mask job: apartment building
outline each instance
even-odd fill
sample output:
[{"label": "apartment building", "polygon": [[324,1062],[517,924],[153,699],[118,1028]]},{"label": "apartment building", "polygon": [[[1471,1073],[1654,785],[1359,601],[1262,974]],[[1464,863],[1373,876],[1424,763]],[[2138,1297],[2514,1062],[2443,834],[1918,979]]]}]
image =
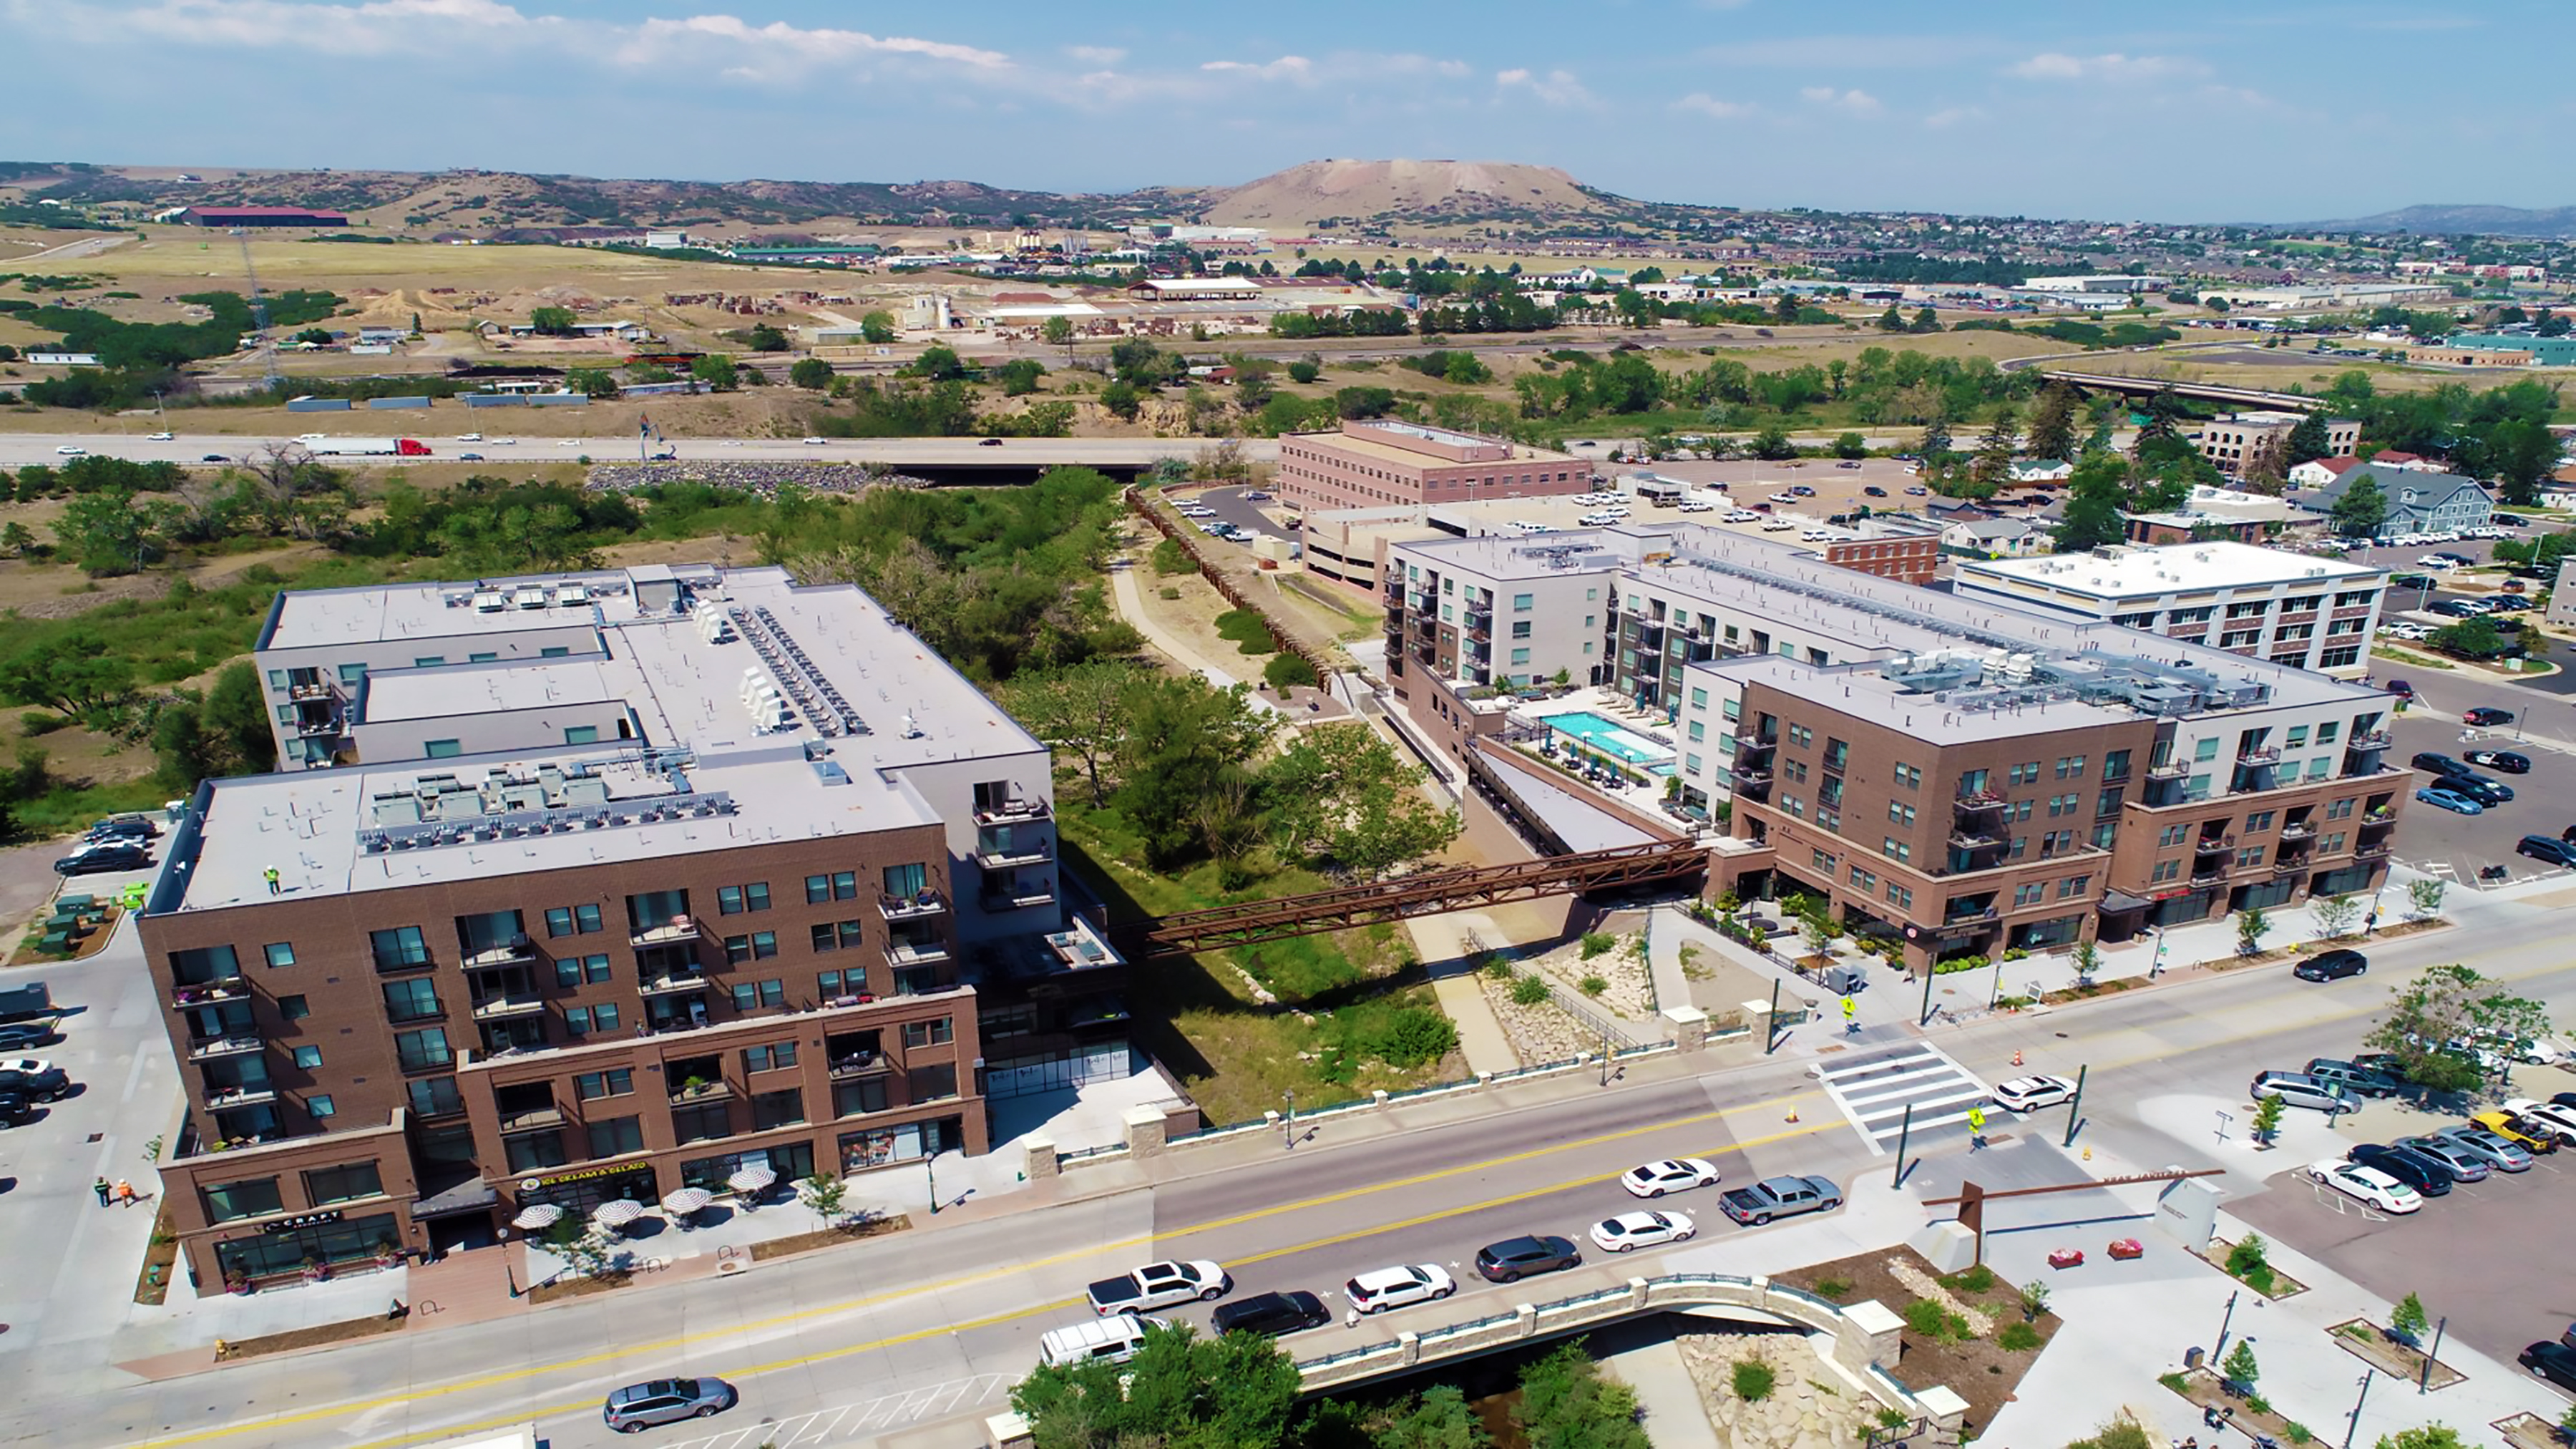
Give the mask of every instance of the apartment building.
[{"label": "apartment building", "polygon": [[1570,455],[1435,427],[1382,419],[1343,422],[1337,432],[1282,435],[1275,491],[1283,501],[1302,510],[1445,504],[1556,496],[1588,491],[1594,487],[1591,464]]},{"label": "apartment building", "polygon": [[[1839,569],[1797,549],[1722,529],[1688,524],[1601,529],[1528,541],[1443,540],[1394,547],[1388,589],[1389,672],[1409,718],[1442,747],[1462,752],[1505,724],[1492,687],[1558,677],[1608,686],[1674,724],[1679,808],[1704,817],[1728,799],[1736,842],[1713,857],[1721,885],[1753,896],[1795,887],[1826,895],[1859,926],[1894,932],[1918,967],[1938,957],[2130,932],[2225,911],[2377,886],[2410,777],[2386,764],[2385,700],[2377,691],[2287,662],[2012,599],[1936,591]],[[1525,636],[1528,658],[1490,659]],[[2316,614],[2336,612],[2330,585]]]},{"label": "apartment building", "polygon": [[2154,545],[2112,545],[2082,554],[2011,560],[1959,561],[1952,586],[1958,595],[2114,624],[2293,667],[2359,678],[2387,591],[2384,569],[2225,540]]},{"label": "apartment building", "polygon": [[686,1185],[721,1191],[738,1171],[850,1173],[989,1143],[984,1102],[1130,1069],[1117,957],[1092,926],[1059,908],[1048,752],[856,588],[798,588],[781,570],[684,567],[288,594],[260,639],[282,738],[330,741],[323,759],[275,775],[205,782],[173,832],[139,927],[186,1088],[187,1120],[161,1173],[187,1267],[200,1284],[292,1282],[310,1266],[488,1240],[525,1207],[548,1203],[578,1215],[613,1197],[651,1202]]},{"label": "apartment building", "polygon": [[[2220,471],[2230,477],[2240,476],[2268,442],[2286,448],[2288,436],[2308,415],[2279,409],[2236,413],[2203,425],[2193,441]],[[2358,420],[2329,418],[2325,420],[2330,455],[2351,453],[2358,446]],[[2288,462],[2285,454],[2282,459],[2285,468]]]}]

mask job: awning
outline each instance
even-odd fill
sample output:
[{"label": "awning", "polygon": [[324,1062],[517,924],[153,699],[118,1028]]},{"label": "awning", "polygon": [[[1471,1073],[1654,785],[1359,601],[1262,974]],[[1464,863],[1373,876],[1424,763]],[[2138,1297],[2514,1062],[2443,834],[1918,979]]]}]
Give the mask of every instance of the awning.
[{"label": "awning", "polygon": [[2107,914],[2123,914],[2150,909],[2156,902],[2116,889],[2106,889],[2098,908],[2100,912]]},{"label": "awning", "polygon": [[425,1198],[416,1200],[411,1207],[411,1215],[416,1221],[487,1210],[499,1201],[497,1190],[477,1177],[468,1179]]}]

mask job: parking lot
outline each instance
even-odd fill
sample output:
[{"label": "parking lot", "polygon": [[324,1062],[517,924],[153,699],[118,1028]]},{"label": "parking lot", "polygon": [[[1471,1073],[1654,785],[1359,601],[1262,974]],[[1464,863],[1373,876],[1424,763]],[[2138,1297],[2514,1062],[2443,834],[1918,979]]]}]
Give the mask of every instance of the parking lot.
[{"label": "parking lot", "polygon": [[[2412,1215],[2384,1216],[2292,1173],[2273,1178],[2266,1193],[2229,1203],[2229,1210],[2275,1240],[2322,1261],[2390,1302],[2418,1293],[2430,1315],[2449,1319],[2445,1334],[2509,1363],[2527,1343],[2556,1337],[2576,1316],[2566,1276],[2556,1265],[2568,1215],[2576,1212],[2576,1149],[2539,1157],[2523,1174],[2494,1173],[2482,1182],[2459,1184]],[[2422,1109],[2401,1099],[2385,1099],[2347,1116],[2336,1133],[2349,1143],[2385,1142],[2460,1122],[2463,1117]],[[2545,1099],[2576,1087],[2576,1073],[2523,1065],[2512,1070],[2513,1094]]]},{"label": "parking lot", "polygon": [[2460,759],[2464,750],[2483,747],[2518,752],[2532,760],[2531,772],[2519,776],[2481,768],[2477,773],[2510,786],[2516,797],[2473,816],[2456,814],[2416,799],[2408,804],[2394,850],[2399,861],[2427,874],[2474,883],[2481,869],[2502,864],[2514,879],[2567,873],[2561,868],[2515,854],[2515,845],[2526,833],[2555,837],[2576,822],[2576,761],[2556,749],[2518,740],[2511,725],[2476,731],[2463,726],[2457,717],[2418,711],[2394,721],[2391,763],[2405,767],[2418,752],[2434,752]]}]

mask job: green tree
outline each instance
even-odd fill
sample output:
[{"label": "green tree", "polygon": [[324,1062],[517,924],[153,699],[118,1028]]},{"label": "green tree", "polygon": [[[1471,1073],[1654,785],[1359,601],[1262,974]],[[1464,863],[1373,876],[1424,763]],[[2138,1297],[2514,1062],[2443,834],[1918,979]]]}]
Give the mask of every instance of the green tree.
[{"label": "green tree", "polygon": [[133,663],[123,652],[109,649],[98,637],[83,631],[45,639],[0,661],[0,698],[11,704],[51,709],[74,723],[124,701],[134,690],[136,679]]},{"label": "green tree", "polygon": [[2030,424],[2028,450],[2034,458],[2072,461],[2076,457],[2075,416],[2078,398],[2072,389],[2058,383],[2050,383],[2042,388],[2035,401]]},{"label": "green tree", "polygon": [[1150,863],[1162,868],[1205,851],[1199,806],[1228,781],[1238,778],[1275,728],[1275,717],[1254,708],[1245,685],[1219,691],[1195,677],[1149,679],[1128,692],[1128,725],[1119,743],[1115,764],[1122,781],[1112,798],[1138,826]]},{"label": "green tree", "polygon": [[[1384,1419],[1365,1441],[1374,1449],[1485,1449],[1492,1441],[1460,1388],[1444,1384],[1423,1390],[1418,1397],[1386,1413]],[[1335,1440],[1313,1435],[1309,1443],[1331,1443]]]},{"label": "green tree", "polygon": [[2287,1104],[2278,1093],[2263,1095],[2254,1105],[2251,1127],[2257,1142],[2269,1143],[2277,1131]]},{"label": "green tree", "polygon": [[1322,370],[1319,362],[1308,360],[1299,360],[1288,363],[1287,372],[1292,381],[1301,384],[1312,384],[1318,380]]},{"label": "green tree", "polygon": [[[1077,758],[1083,768],[1095,808],[1106,806],[1110,781],[1102,771],[1114,762],[1125,737],[1128,695],[1143,677],[1134,664],[1113,660],[1093,660],[1059,669],[1022,675],[1001,689],[1001,703],[1038,739]],[[1193,569],[1184,556],[1182,572]]]},{"label": "green tree", "polygon": [[0,527],[0,551],[4,551],[13,557],[24,558],[38,547],[35,537],[23,522],[13,520]]},{"label": "green tree", "polygon": [[2090,985],[2102,964],[2099,947],[2090,939],[2079,942],[2072,953],[2071,960],[2080,985]]},{"label": "green tree", "polygon": [[2475,660],[2493,659],[2515,651],[2516,644],[2507,637],[2494,620],[2484,617],[2474,617],[2435,629],[2424,641],[2435,650],[2454,657]]},{"label": "green tree", "polygon": [[2457,1431],[2439,1423],[2402,1428],[2377,1440],[2376,1449],[2470,1449]]},{"label": "green tree", "polygon": [[2221,1377],[2229,1383],[2249,1392],[2259,1381],[2260,1368],[2250,1341],[2240,1338],[2220,1366]]},{"label": "green tree", "polygon": [[1300,732],[1261,772],[1262,795],[1282,847],[1361,880],[1374,880],[1399,867],[1438,853],[1456,840],[1462,827],[1458,811],[1435,808],[1419,791],[1426,773],[1365,725],[1347,723],[1316,726]]},{"label": "green tree", "polygon": [[1133,421],[1141,414],[1142,396],[1136,386],[1124,381],[1112,381],[1102,388],[1099,401],[1104,409],[1124,421]]},{"label": "green tree", "polygon": [[534,309],[531,315],[531,327],[537,335],[558,337],[573,336],[577,319],[576,314],[569,308],[547,306]]},{"label": "green tree", "polygon": [[1910,321],[1907,329],[1910,333],[1921,334],[1937,333],[1943,330],[1934,308],[1928,304],[1918,309]]},{"label": "green tree", "polygon": [[2328,940],[2349,934],[2361,915],[2363,905],[2353,896],[2346,893],[2311,898],[2311,912],[2317,923],[2320,936]]},{"label": "green tree", "polygon": [[738,367],[729,355],[718,353],[709,353],[692,360],[690,371],[693,378],[718,392],[732,391],[738,383]]},{"label": "green tree", "polygon": [[809,390],[823,391],[830,388],[836,375],[829,361],[813,357],[797,359],[789,368],[789,380],[792,385]]},{"label": "green tree", "polygon": [[995,370],[995,375],[1002,387],[1005,396],[1021,396],[1035,392],[1046,371],[1045,367],[1034,359],[1021,358],[1008,361]]},{"label": "green tree", "polygon": [[1952,452],[1952,437],[1947,421],[1940,413],[1935,412],[1926,420],[1917,448],[1918,454],[1924,459],[1927,469],[1935,467]]},{"label": "green tree", "polygon": [[2016,419],[2010,407],[1998,413],[1981,437],[1971,465],[1971,479],[1985,487],[1999,489],[2010,480],[2010,471],[2019,443]]},{"label": "green tree", "polygon": [[2062,517],[2054,532],[2054,545],[2058,553],[2079,553],[2125,540],[2127,525],[2123,513],[2130,503],[2127,464],[2114,453],[2092,452],[2077,461],[2069,478]]},{"label": "green tree", "polygon": [[2409,883],[2408,900],[2410,916],[2419,919],[2431,919],[2439,916],[2446,891],[2446,882],[2431,878],[2421,878]]},{"label": "green tree", "polygon": [[1795,292],[1784,291],[1776,298],[1773,310],[1776,320],[1782,323],[1792,323],[1796,321],[1803,305]]},{"label": "green tree", "polygon": [[1511,1413],[1532,1449],[1651,1449],[1642,1427],[1635,1392],[1629,1386],[1603,1377],[1581,1340],[1576,1340],[1523,1367],[1520,1376],[1521,1400]]},{"label": "green tree", "polygon": [[120,486],[74,496],[51,525],[59,543],[87,573],[96,576],[137,571],[159,556],[179,518],[179,506],[166,499],[138,497],[131,488]]},{"label": "green tree", "polygon": [[610,370],[595,368],[575,368],[568,371],[566,377],[567,389],[595,399],[610,399],[619,396],[620,386]]},{"label": "green tree", "polygon": [[1028,1421],[1035,1449],[1119,1449],[1155,1445],[1171,1449],[1262,1449],[1291,1441],[1301,1381],[1294,1362],[1269,1339],[1242,1332],[1205,1340],[1187,1325],[1148,1329],[1141,1350],[1125,1364],[1101,1362],[1037,1368],[1012,1391],[1012,1407]]},{"label": "green tree", "polygon": [[2267,911],[2260,907],[2248,906],[2236,914],[2238,953],[2249,956],[2258,953],[2262,938],[2271,929],[2273,922]]},{"label": "green tree", "polygon": [[2484,1040],[2525,1041],[2550,1035],[2554,1029],[2545,1003],[2514,994],[2470,967],[2457,963],[2431,966],[2408,983],[2394,988],[2387,1012],[2363,1039],[2366,1046],[2392,1054],[2406,1080],[2442,1092],[2471,1092],[2483,1086],[2486,1072],[2473,1054],[2451,1049],[2448,1043]]},{"label": "green tree", "polygon": [[860,320],[861,336],[866,343],[877,345],[891,344],[899,338],[899,332],[894,319],[890,313],[880,310],[865,313]]},{"label": "green tree", "polygon": [[2417,1294],[2410,1292],[2393,1308],[2389,1323],[2389,1333],[2396,1339],[2409,1345],[2417,1344],[2431,1321]]},{"label": "green tree", "polygon": [[1754,457],[1766,460],[1782,460],[1797,457],[1797,450],[1784,428],[1775,423],[1767,425],[1756,434],[1750,446]]},{"label": "green tree", "polygon": [[1858,432],[1847,431],[1837,435],[1831,447],[1836,457],[1844,459],[1859,459],[1867,456],[1868,447],[1866,438]]},{"label": "green tree", "polygon": [[901,370],[904,375],[924,378],[934,382],[952,381],[966,377],[969,371],[958,354],[947,346],[935,344],[925,348],[916,359]]},{"label": "green tree", "polygon": [[789,340],[785,333],[769,323],[763,322],[754,325],[746,335],[746,344],[753,353],[779,353],[789,350]]},{"label": "green tree", "polygon": [[2310,409],[2289,432],[2285,441],[2285,465],[2290,467],[2329,456],[2331,446],[2324,411]]},{"label": "green tree", "polygon": [[2347,483],[2343,493],[2329,508],[2331,528],[2338,536],[2346,538],[2374,538],[2389,516],[2389,500],[2372,473],[2364,471]]},{"label": "green tree", "polygon": [[798,1196],[827,1229],[836,1225],[842,1215],[847,1195],[847,1184],[840,1176],[829,1172],[818,1170],[796,1184]]}]

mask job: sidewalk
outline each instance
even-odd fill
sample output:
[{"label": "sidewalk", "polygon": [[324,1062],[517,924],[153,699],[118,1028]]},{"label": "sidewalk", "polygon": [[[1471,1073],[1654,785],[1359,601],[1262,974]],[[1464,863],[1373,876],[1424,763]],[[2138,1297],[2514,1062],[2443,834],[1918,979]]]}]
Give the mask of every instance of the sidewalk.
[{"label": "sidewalk", "polygon": [[1117,614],[1141,633],[1150,645],[1183,668],[1197,674],[1221,690],[1245,682],[1221,668],[1164,628],[1150,616],[1144,605],[1136,566],[1110,570],[1109,582]]},{"label": "sidewalk", "polygon": [[1439,1006],[1457,1028],[1461,1053],[1471,1074],[1506,1072],[1522,1066],[1476,980],[1477,965],[1466,938],[1471,933],[1486,941],[1501,941],[1502,933],[1490,918],[1474,913],[1454,913],[1450,915],[1408,918],[1405,924],[1434,987]]}]

